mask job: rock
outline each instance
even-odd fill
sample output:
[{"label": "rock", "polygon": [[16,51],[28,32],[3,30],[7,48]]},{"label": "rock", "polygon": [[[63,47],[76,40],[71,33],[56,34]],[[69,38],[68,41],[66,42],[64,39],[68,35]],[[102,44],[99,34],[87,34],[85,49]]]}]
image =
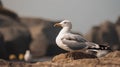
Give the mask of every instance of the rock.
[{"label": "rock", "polygon": [[120,16],[119,16],[116,22],[116,25],[120,25]]},{"label": "rock", "polygon": [[29,31],[26,26],[25,26],[21,23],[19,23],[13,19],[9,18],[8,16],[2,15],[0,13],[0,29],[1,35],[2,33],[5,41],[5,47],[7,51],[9,57],[10,54],[16,54],[14,55],[19,56],[20,52],[22,54],[24,54],[27,49],[29,49],[29,45],[31,40],[31,37]]},{"label": "rock", "polygon": [[105,58],[120,58],[120,51],[113,51],[115,52],[111,52],[104,57]]},{"label": "rock", "polygon": [[102,24],[101,25],[101,31],[100,29],[101,32],[101,36],[104,44],[105,42],[108,43],[112,50],[119,50],[120,49],[119,40],[116,29],[115,28],[115,24],[111,23],[113,22],[107,21]]},{"label": "rock", "polygon": [[119,46],[120,44],[120,17],[119,17],[115,24],[117,33],[119,37]]},{"label": "rock", "polygon": [[[46,37],[43,32],[43,30],[44,24],[43,26],[44,21],[42,21],[39,19],[25,18],[27,19],[23,18],[25,19],[22,19],[23,23],[28,27],[31,33],[32,37],[32,41],[30,45],[30,49],[32,54],[34,58],[38,58],[42,56],[45,56],[47,50],[48,44],[47,38]],[[28,23],[29,23],[29,24],[28,25]]]},{"label": "rock", "polygon": [[[120,65],[120,59],[119,55],[120,51],[116,51],[109,53],[107,57],[107,54],[105,57],[99,58],[85,58],[85,57],[82,59],[78,59],[74,60],[70,59],[72,60],[66,60],[66,61],[59,58],[61,57],[57,58],[60,60],[55,60],[54,63],[52,59],[52,61],[46,61],[42,62],[32,63],[18,62],[5,61],[1,59],[0,62],[0,66],[5,67],[41,67],[39,66],[44,67],[81,67],[79,66],[86,67],[119,67]],[[66,59],[65,54],[61,54],[57,56],[62,56],[62,58]]]},{"label": "rock", "polygon": [[84,36],[87,40],[95,43],[99,43],[100,44],[102,40],[101,40],[100,36],[99,32],[100,34],[100,27],[99,26],[96,26],[92,27],[92,28],[89,32],[84,35]]},{"label": "rock", "polygon": [[6,51],[4,39],[3,35],[0,33],[0,58],[4,59],[8,59],[7,51]]},{"label": "rock", "polygon": [[67,62],[71,60],[75,60],[87,58],[98,58],[96,56],[88,53],[78,52],[71,52],[73,53],[69,52],[71,53],[66,53],[55,56],[52,60],[53,62],[57,62],[62,61],[63,62]]},{"label": "rock", "polygon": [[39,58],[46,55],[48,44],[49,43],[45,40],[47,40],[43,34],[41,35],[40,35],[31,42],[30,47],[31,53],[33,56],[33,58]]},{"label": "rock", "polygon": [[44,21],[43,19],[35,18],[20,18],[22,23],[25,25],[26,25],[26,28],[27,26],[31,34],[33,40],[38,37],[38,35],[42,33],[41,31],[43,28],[44,26],[42,25],[48,21]]},{"label": "rock", "polygon": [[4,7],[1,1],[0,2],[0,15],[3,15],[8,17],[18,22],[20,22],[20,20],[17,14],[13,11],[9,9],[4,8]]},{"label": "rock", "polygon": [[91,31],[87,33],[84,37],[90,41],[91,41],[98,44],[108,44],[112,50],[119,50],[120,48],[119,42],[119,38],[116,30],[115,24],[113,24],[113,23],[109,21],[106,21],[102,23],[98,26],[93,27]]},{"label": "rock", "polygon": [[9,64],[10,63],[2,59],[0,59],[0,66],[2,67],[6,67],[4,66],[8,67]]},{"label": "rock", "polygon": [[0,7],[3,7],[3,5],[1,1],[1,0],[0,1]]}]

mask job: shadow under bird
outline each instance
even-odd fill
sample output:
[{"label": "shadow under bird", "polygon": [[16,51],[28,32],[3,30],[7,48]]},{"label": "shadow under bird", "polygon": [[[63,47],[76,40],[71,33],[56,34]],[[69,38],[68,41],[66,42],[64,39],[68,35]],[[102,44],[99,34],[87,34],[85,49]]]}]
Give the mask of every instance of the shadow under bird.
[{"label": "shadow under bird", "polygon": [[[53,26],[60,26],[63,28],[61,30],[56,38],[56,44],[61,48],[67,51],[73,52],[74,51],[79,51],[83,50],[88,51],[89,50],[91,52],[95,52],[95,54],[97,57],[101,57],[103,54],[107,54],[109,51],[109,47],[107,46],[102,46],[95,43],[90,42],[88,41],[79,34],[71,31],[72,27],[72,23],[68,20],[63,20],[62,22],[58,23],[57,23]],[[101,55],[98,55],[99,54]]]}]

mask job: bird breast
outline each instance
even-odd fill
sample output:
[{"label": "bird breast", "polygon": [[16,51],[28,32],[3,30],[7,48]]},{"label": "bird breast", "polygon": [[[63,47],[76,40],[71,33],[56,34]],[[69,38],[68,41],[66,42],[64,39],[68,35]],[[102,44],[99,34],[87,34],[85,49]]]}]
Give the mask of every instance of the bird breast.
[{"label": "bird breast", "polygon": [[58,37],[56,39],[56,44],[61,48],[67,51],[74,51],[72,50],[65,44],[64,45],[61,39],[64,37],[62,36],[59,37],[59,34]]}]

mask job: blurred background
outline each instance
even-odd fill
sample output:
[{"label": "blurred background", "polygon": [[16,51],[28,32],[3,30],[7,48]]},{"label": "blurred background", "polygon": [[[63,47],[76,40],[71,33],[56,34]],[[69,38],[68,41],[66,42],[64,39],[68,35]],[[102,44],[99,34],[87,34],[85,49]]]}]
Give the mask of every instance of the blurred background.
[{"label": "blurred background", "polygon": [[55,39],[61,28],[57,28],[53,27],[54,24],[61,21],[65,19],[67,19],[71,21],[73,25],[73,29],[72,30],[83,33],[83,37],[84,37],[90,41],[100,44],[102,44],[109,45],[112,49],[113,50],[120,50],[120,4],[120,0],[69,0],[71,1],[65,0],[49,0],[51,1],[45,0],[0,0],[0,58],[8,60],[24,60],[24,57],[26,50],[30,50],[33,59],[40,58],[46,56],[54,56],[58,54],[66,52],[58,47],[55,42]]},{"label": "blurred background", "polygon": [[41,18],[39,17],[55,20],[60,20],[67,19],[71,21],[73,25],[73,29],[76,31],[83,32],[81,33],[86,33],[92,26],[100,23],[104,21],[105,20],[109,20],[114,22],[118,19],[117,18],[120,14],[120,0],[114,0],[116,1],[112,0],[69,0],[71,1],[65,0],[49,0],[51,1],[45,0],[2,0],[5,7],[15,11],[19,16],[24,17],[34,17]]}]

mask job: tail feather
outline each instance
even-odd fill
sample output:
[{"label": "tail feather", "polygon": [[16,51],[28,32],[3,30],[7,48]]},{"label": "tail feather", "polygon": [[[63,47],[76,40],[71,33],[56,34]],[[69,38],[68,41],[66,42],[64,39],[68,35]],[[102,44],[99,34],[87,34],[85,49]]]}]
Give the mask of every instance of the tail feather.
[{"label": "tail feather", "polygon": [[88,49],[92,49],[101,50],[113,50],[109,47],[111,46],[104,45],[101,45],[89,42],[90,43],[86,43],[89,45]]},{"label": "tail feather", "polygon": [[100,48],[87,48],[90,49],[101,50],[112,50],[110,47],[106,46],[102,47],[104,46],[101,47],[100,45]]}]

